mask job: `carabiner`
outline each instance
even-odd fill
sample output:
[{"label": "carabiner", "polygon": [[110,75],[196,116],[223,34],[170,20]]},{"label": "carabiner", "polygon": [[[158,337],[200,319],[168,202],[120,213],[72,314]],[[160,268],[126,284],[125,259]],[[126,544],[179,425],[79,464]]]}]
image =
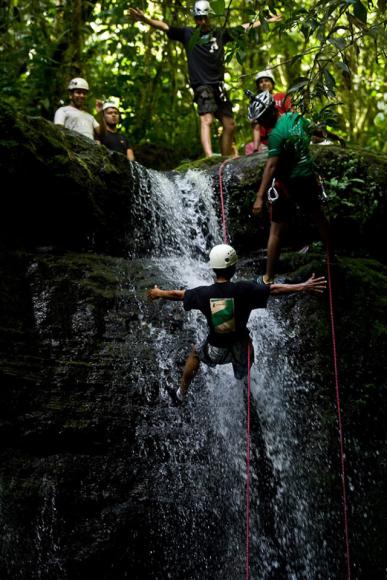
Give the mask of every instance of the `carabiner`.
[{"label": "carabiner", "polygon": [[279,197],[279,193],[275,187],[275,178],[273,178],[271,187],[268,189],[267,194],[268,201],[271,203],[275,202]]}]

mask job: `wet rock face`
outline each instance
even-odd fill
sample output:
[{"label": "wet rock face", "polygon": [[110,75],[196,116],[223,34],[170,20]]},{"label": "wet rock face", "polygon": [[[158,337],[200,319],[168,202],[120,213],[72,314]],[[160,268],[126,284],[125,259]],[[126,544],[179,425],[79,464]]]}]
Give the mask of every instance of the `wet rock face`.
[{"label": "wet rock face", "polygon": [[[180,304],[149,305],[145,299],[145,290],[156,281],[166,287],[173,285],[153,263],[124,260],[87,254],[32,254],[17,252],[4,255],[0,264],[2,273],[1,361],[0,430],[2,445],[0,451],[2,550],[0,573],[1,578],[83,578],[90,574],[96,578],[118,578],[179,577],[196,577],[197,570],[207,570],[210,578],[223,566],[222,527],[227,520],[233,526],[233,511],[227,480],[219,490],[219,472],[223,471],[223,440],[216,434],[207,403],[192,399],[184,409],[178,411],[170,405],[165,390],[166,384],[177,384],[182,365],[194,339]],[[205,375],[195,383],[198,389],[205,387]],[[213,500],[219,507],[212,512]]]},{"label": "wet rock face", "polygon": [[[179,283],[151,261],[125,258],[149,255],[154,246],[148,209],[152,191],[144,168],[40,119],[26,119],[5,107],[0,108],[0,162],[4,178],[9,177],[14,188],[7,190],[1,201],[0,324],[0,436],[0,464],[1,578],[112,578],[235,578],[235,569],[244,570],[243,470],[227,454],[230,435],[237,437],[235,457],[243,457],[242,405],[224,436],[211,396],[226,397],[230,384],[216,396],[207,387],[210,371],[197,377],[193,396],[181,412],[169,406],[165,385],[177,384],[183,362],[197,335],[178,304],[149,305],[144,298],[146,288],[156,283],[169,288]],[[340,363],[342,370],[346,433],[349,441],[350,473],[355,488],[348,493],[352,504],[362,511],[351,515],[354,526],[351,540],[358,570],[376,578],[385,571],[384,490],[387,450],[385,444],[386,385],[383,367],[386,337],[385,302],[386,274],[380,262],[346,260],[335,269]],[[276,312],[288,328],[288,356],[308,390],[289,389],[288,406],[296,410],[301,469],[305,455],[309,473],[302,485],[311,482],[325,509],[324,526],[336,530],[340,524],[340,492],[328,322],[325,305],[304,297],[282,301]],[[267,222],[262,222],[259,236],[250,211],[264,163],[264,156],[256,155],[227,163],[223,172],[231,237],[241,255],[266,242]],[[375,249],[384,260],[385,204],[378,185],[384,161],[364,162],[365,156],[357,166],[364,184],[370,174],[376,187],[367,199],[367,219],[359,223],[346,213],[347,203],[336,209],[342,249],[363,248],[366,254]],[[277,514],[271,502],[278,493],[258,424],[254,429],[252,476],[262,495],[251,500],[269,545],[275,532]],[[317,153],[329,181],[335,164],[350,172],[344,192],[348,202],[355,184],[351,156],[332,147]],[[302,278],[325,269],[322,255],[284,257],[282,269]],[[270,547],[279,553],[277,578],[284,577],[294,551],[290,532],[286,552],[277,537]],[[330,575],[340,577],[342,545],[339,538],[330,540]],[[315,461],[321,448],[329,450],[328,465]],[[236,389],[227,409],[227,418],[238,405]],[[250,279],[257,268],[254,260],[242,275]],[[219,188],[219,169],[208,170]],[[381,201],[374,212],[373,201]],[[253,547],[258,552],[259,537]]]}]

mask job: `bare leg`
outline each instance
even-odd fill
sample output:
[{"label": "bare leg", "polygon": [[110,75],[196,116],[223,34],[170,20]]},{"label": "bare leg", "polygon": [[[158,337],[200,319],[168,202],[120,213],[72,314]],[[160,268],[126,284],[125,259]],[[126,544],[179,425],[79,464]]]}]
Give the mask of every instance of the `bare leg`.
[{"label": "bare leg", "polygon": [[206,157],[211,157],[212,155],[211,127],[213,123],[214,119],[214,115],[211,113],[206,113],[200,116],[200,133],[201,141],[204,153]]},{"label": "bare leg", "polygon": [[200,363],[195,347],[194,346],[192,350],[186,360],[182,376],[180,385],[180,389],[182,393],[182,395],[186,395],[190,384],[197,373],[198,369],[199,369]]},{"label": "bare leg", "polygon": [[278,259],[280,255],[281,247],[281,237],[285,224],[283,223],[272,222],[271,224],[269,237],[267,249],[267,264],[266,273],[263,278],[266,283],[272,282],[274,278],[275,273],[275,269]]},{"label": "bare leg", "polygon": [[223,156],[232,155],[233,151],[233,141],[236,128],[236,124],[233,118],[226,116],[221,117],[221,122],[223,127],[223,131],[221,139],[221,152]]}]

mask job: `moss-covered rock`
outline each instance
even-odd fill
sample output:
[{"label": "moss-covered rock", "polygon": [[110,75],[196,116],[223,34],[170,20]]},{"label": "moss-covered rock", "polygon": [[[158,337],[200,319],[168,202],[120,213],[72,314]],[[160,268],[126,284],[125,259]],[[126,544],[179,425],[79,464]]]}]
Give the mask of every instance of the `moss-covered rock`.
[{"label": "moss-covered rock", "polygon": [[[141,234],[135,235],[141,223],[150,219],[147,208],[151,188],[145,185],[149,177],[139,164],[128,162],[125,157],[117,153],[110,154],[105,147],[97,145],[86,138],[39,118],[29,118],[16,112],[4,101],[0,109],[0,163],[3,179],[11,184],[2,197],[1,214],[1,243],[6,246],[19,247],[53,246],[78,251],[88,250],[122,256],[147,254],[147,249]],[[385,236],[386,202],[385,186],[387,169],[386,157],[375,155],[363,150],[345,149],[334,146],[313,146],[317,169],[323,178],[329,199],[327,211],[331,218],[336,246],[341,250],[359,252],[385,260],[387,244]],[[222,177],[231,238],[241,253],[250,254],[253,248],[264,248],[267,240],[268,218],[256,220],[251,217],[251,208],[261,179],[266,157],[264,153],[228,160],[215,157],[182,164],[178,167],[179,172],[193,168],[205,170],[212,176],[217,198],[219,193],[219,181]],[[287,244],[295,246],[318,237],[306,216],[298,215],[290,227]]]}]

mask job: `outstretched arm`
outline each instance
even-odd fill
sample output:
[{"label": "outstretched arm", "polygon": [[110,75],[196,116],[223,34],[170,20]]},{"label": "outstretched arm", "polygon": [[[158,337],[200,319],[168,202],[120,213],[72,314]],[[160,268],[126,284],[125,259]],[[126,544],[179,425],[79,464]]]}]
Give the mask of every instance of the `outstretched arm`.
[{"label": "outstretched arm", "polygon": [[143,11],[137,8],[129,8],[129,12],[132,19],[136,21],[142,22],[151,26],[152,28],[163,31],[165,32],[169,30],[169,26],[166,22],[150,18],[145,15]]},{"label": "outstretched arm", "polygon": [[272,284],[270,288],[270,294],[273,295],[287,294],[295,292],[322,293],[326,289],[327,283],[325,277],[320,277],[316,278],[314,272],[311,277],[303,283],[293,284]]},{"label": "outstretched arm", "polygon": [[[257,20],[251,23],[246,23],[242,24],[242,27],[247,31],[253,28],[257,28],[257,27],[261,26],[261,21]],[[281,20],[283,16],[279,15],[280,16],[275,15],[266,20],[266,22],[277,22]]]},{"label": "outstretched arm", "polygon": [[153,300],[161,299],[160,298],[173,301],[180,301],[184,300],[185,290],[162,290],[156,286],[148,291],[147,292],[148,299]]}]

